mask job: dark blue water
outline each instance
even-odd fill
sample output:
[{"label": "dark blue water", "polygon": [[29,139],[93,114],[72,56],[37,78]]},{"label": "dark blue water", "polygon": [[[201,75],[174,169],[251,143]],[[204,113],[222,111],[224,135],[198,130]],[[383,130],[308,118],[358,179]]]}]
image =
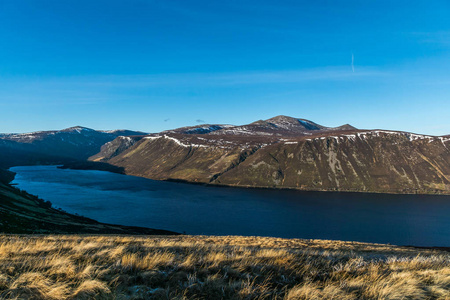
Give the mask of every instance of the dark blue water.
[{"label": "dark blue water", "polygon": [[215,187],[158,181],[100,171],[66,170],[58,169],[54,166],[28,166],[11,168],[17,175],[14,183],[20,188],[51,202],[56,207],[104,222],[117,224],[141,226],[171,230],[191,234],[224,235],[254,235],[293,238],[332,239],[425,246],[450,246],[450,196],[369,194],[357,193],[306,192],[297,191]]}]

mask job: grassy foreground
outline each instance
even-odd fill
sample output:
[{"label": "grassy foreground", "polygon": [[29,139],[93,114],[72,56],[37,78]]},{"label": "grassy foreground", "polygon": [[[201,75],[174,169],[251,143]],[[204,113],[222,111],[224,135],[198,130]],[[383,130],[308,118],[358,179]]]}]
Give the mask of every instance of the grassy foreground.
[{"label": "grassy foreground", "polygon": [[436,250],[422,250],[392,246],[349,242],[250,237],[168,236],[136,237],[132,236],[36,236],[0,235],[0,299],[255,299],[450,299],[450,253]]}]

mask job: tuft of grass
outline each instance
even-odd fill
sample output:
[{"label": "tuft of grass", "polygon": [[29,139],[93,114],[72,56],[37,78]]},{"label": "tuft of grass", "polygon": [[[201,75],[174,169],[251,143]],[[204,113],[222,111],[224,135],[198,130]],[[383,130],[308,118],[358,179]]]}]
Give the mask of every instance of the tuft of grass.
[{"label": "tuft of grass", "polygon": [[201,236],[104,236],[54,235],[38,236],[0,235],[0,299],[158,299],[272,299],[295,300],[334,299],[339,300],[362,299],[431,299],[450,300],[450,254],[445,251],[408,248],[387,245],[334,241],[228,236],[221,237]]},{"label": "tuft of grass", "polygon": [[127,254],[123,255],[120,260],[117,266],[118,268],[123,270],[144,271],[152,270],[164,266],[168,266],[175,260],[175,255],[169,252],[164,252],[162,253],[148,253],[145,257],[135,253]]},{"label": "tuft of grass", "polygon": [[87,280],[82,282],[75,290],[71,298],[74,299],[84,300],[95,299],[110,299],[111,292],[107,284],[104,282],[95,279],[93,280]]}]

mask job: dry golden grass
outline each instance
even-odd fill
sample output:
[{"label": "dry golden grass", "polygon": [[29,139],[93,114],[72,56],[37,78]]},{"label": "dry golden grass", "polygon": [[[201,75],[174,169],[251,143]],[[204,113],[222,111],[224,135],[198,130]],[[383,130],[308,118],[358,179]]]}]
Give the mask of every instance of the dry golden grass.
[{"label": "dry golden grass", "polygon": [[27,236],[5,235],[0,237],[0,299],[227,299],[308,299],[450,299],[450,253],[434,250],[422,250],[384,245],[331,241],[289,239],[254,237],[164,236],[150,237],[116,236]]}]

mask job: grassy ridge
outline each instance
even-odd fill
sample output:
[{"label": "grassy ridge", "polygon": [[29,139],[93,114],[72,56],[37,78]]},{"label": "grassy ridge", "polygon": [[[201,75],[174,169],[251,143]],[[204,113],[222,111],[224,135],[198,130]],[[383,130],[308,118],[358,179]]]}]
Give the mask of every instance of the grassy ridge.
[{"label": "grassy ridge", "polygon": [[[176,233],[164,230],[153,229],[129,226],[114,225],[101,223],[91,219],[71,214],[52,208],[51,203],[7,184],[6,183],[12,176],[5,171],[0,169],[0,233],[5,233],[28,234],[34,233],[45,234],[68,234],[72,233],[83,234],[143,234],[147,235],[158,234],[176,234]],[[3,184],[1,174],[5,179]]]},{"label": "grassy ridge", "polygon": [[118,236],[28,236],[6,235],[0,237],[0,299],[7,299],[450,299],[450,253],[436,250],[422,250],[385,245],[332,241],[288,239],[255,237],[161,236],[148,237]]}]

